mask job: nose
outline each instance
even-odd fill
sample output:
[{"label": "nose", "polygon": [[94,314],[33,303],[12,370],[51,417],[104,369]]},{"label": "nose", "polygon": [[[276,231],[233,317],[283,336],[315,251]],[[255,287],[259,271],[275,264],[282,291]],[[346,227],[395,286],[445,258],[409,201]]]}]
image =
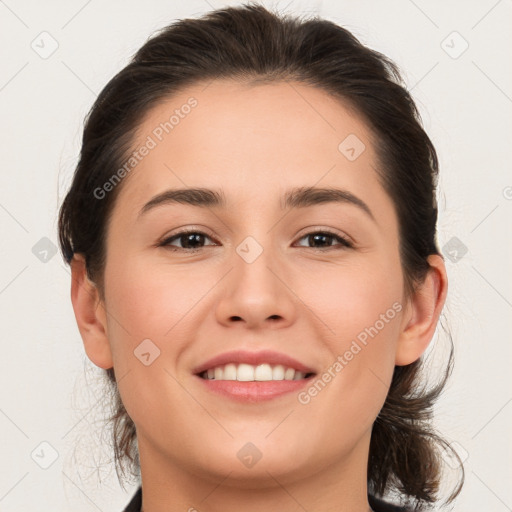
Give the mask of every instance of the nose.
[{"label": "nose", "polygon": [[226,326],[232,326],[237,322],[248,328],[255,330],[266,328],[283,328],[294,322],[297,314],[297,298],[293,291],[291,272],[269,247],[264,247],[249,238],[247,245],[241,244],[232,258],[233,267],[224,280],[224,284],[220,290],[221,298],[217,304],[216,315],[218,321]]}]

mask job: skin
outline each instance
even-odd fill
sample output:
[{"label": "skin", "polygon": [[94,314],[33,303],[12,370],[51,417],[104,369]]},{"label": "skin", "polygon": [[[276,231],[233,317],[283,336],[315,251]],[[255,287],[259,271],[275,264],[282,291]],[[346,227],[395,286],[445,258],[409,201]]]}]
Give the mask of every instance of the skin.
[{"label": "skin", "polygon": [[[145,512],[199,510],[219,512],[264,510],[368,512],[367,461],[372,425],[385,400],[395,366],[417,361],[432,339],[447,293],[447,277],[442,257],[429,256],[430,270],[417,292],[406,300],[398,247],[398,222],[392,201],[378,181],[376,158],[369,129],[358,116],[322,91],[306,85],[278,83],[249,86],[228,80],[192,86],[153,108],[141,123],[134,148],[139,147],[159,124],[193,95],[199,103],[125,178],[108,227],[104,301],[95,285],[87,279],[81,254],[72,261],[72,303],[88,357],[100,368],[114,367],[122,400],[137,428]],[[224,351],[241,348],[251,351],[270,349],[284,352],[322,373],[343,355],[360,332],[375,323],[396,301],[403,307],[307,405],[299,403],[296,392],[262,403],[239,403],[207,391],[191,372],[196,365]],[[285,211],[280,208],[281,197],[290,187],[342,187],[362,199],[370,208],[376,221],[353,204],[329,203]],[[154,195],[174,187],[222,188],[229,208],[202,208],[181,204],[162,205],[138,217],[139,211]],[[156,243],[186,227],[214,235],[197,244],[199,253],[175,252]],[[337,148],[348,134],[356,134],[367,148],[355,161],[349,161]],[[146,367],[133,353],[142,340],[149,338],[161,350],[160,356]],[[248,264],[235,250],[248,235],[254,238],[264,250],[254,262]],[[323,229],[351,238],[355,247],[347,248],[334,239],[314,243],[306,235]],[[236,454],[249,441],[258,448],[263,457],[248,469]],[[175,248],[183,247],[183,238],[172,242]]]}]

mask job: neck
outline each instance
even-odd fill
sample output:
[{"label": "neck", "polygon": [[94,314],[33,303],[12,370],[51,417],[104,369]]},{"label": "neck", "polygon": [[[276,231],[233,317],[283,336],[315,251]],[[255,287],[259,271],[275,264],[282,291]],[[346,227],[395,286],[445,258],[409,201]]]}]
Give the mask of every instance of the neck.
[{"label": "neck", "polygon": [[319,462],[317,467],[295,468],[280,471],[276,468],[254,466],[251,470],[251,478],[235,473],[234,468],[224,468],[217,474],[209,472],[183,461],[171,461],[156,448],[142,438],[138,439],[143,494],[142,512],[196,512],[206,509],[210,512],[239,512],[243,503],[243,512],[259,512],[263,510],[278,510],[282,512],[296,512],[300,510],[312,510],[326,512],[371,512],[367,495],[367,468],[369,441],[369,434],[342,460],[328,465],[323,465]]}]

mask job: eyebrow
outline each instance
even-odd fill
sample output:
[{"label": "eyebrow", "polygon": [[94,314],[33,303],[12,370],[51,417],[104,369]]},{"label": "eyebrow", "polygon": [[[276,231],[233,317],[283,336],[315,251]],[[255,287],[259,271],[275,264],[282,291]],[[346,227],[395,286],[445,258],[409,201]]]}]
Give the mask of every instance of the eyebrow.
[{"label": "eyebrow", "polygon": [[[369,207],[363,200],[346,190],[335,188],[303,187],[298,187],[290,190],[285,193],[280,203],[281,209],[293,208],[291,209],[303,208],[326,203],[340,203],[351,204],[357,207],[366,213],[371,219],[375,221],[375,217]],[[149,211],[158,206],[180,203],[203,208],[215,207],[222,208],[226,208],[226,200],[223,191],[204,188],[185,188],[181,189],[169,189],[155,196],[143,206],[139,213],[139,217]]]}]

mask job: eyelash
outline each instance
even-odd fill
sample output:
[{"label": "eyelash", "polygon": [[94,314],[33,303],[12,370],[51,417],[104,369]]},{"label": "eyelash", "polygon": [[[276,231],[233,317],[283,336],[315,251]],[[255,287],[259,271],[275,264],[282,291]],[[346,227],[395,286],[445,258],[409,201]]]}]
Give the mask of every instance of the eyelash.
[{"label": "eyelash", "polygon": [[[166,238],[159,243],[158,246],[167,248],[172,251],[184,251],[190,253],[194,253],[198,252],[204,248],[189,249],[185,248],[175,247],[168,244],[173,241],[185,235],[194,234],[203,235],[210,239],[214,238],[207,234],[198,230],[186,230],[175,234],[170,237]],[[345,249],[354,247],[353,243],[346,238],[338,234],[328,230],[321,230],[317,231],[312,231],[302,236],[299,240],[301,240],[309,236],[321,234],[322,235],[326,235],[335,239],[340,242],[340,249],[346,248]],[[337,248],[334,246],[329,246],[324,248],[320,248],[310,247],[314,250],[323,252]]]}]

